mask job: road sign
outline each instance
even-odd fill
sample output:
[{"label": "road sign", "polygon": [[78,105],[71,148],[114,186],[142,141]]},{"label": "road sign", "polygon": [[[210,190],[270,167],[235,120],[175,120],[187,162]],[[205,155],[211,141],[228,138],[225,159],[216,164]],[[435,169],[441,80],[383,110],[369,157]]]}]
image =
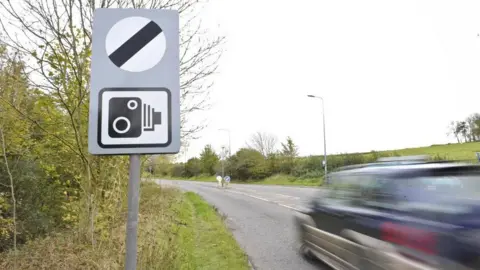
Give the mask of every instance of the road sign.
[{"label": "road sign", "polygon": [[180,93],[179,70],[179,12],[172,10],[125,9],[97,9],[94,14],[93,31],[89,128],[89,152],[98,155],[106,155],[178,153],[180,148]]},{"label": "road sign", "polygon": [[111,61],[118,67],[124,70],[132,72],[141,72],[150,69],[160,62],[165,52],[166,46],[166,39],[162,29],[155,21],[142,17],[127,17],[114,24],[107,34],[105,42],[106,51]]}]

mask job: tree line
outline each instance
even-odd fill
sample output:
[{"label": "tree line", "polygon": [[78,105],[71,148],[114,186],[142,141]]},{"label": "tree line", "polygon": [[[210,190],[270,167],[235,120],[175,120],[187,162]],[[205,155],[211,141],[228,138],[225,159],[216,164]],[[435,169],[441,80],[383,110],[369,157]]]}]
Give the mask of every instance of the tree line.
[{"label": "tree line", "polygon": [[[230,175],[236,181],[258,180],[279,174],[302,179],[324,178],[323,156],[316,156],[300,157],[298,147],[290,136],[285,138],[283,142],[279,142],[276,136],[270,133],[262,132],[256,132],[245,142],[245,146],[232,154],[227,152],[226,147],[222,147],[222,151],[216,152],[211,145],[206,145],[198,157],[194,157],[185,162],[175,162],[172,156],[155,156],[147,161],[146,172],[159,176],[164,176],[188,178],[221,175],[222,173]],[[480,113],[474,113],[460,121],[453,121],[449,124],[447,135],[455,137],[459,143],[480,141]],[[366,153],[360,153],[328,155],[327,162],[329,171],[345,166],[374,162],[380,157],[395,156],[400,156],[398,152],[382,152],[373,151]],[[431,158],[437,160],[444,160],[445,156],[437,155]]]},{"label": "tree line", "polygon": [[471,142],[480,141],[480,113],[473,113],[467,117],[463,120],[450,122],[448,129],[447,135],[455,137],[458,143],[467,142]]},{"label": "tree line", "polygon": [[[290,136],[280,142],[275,135],[264,132],[257,132],[249,138],[244,147],[232,154],[228,153],[227,147],[222,147],[222,151],[216,152],[211,145],[206,145],[198,157],[193,157],[184,162],[175,162],[172,156],[157,156],[148,160],[145,169],[145,173],[149,173],[159,177],[178,177],[184,178],[207,177],[224,174],[229,175],[235,181],[259,180],[276,175],[282,175],[294,177],[300,179],[312,179],[324,177],[323,156],[313,156],[303,157],[299,156],[299,148]],[[381,157],[394,155],[399,156],[396,152],[388,154],[374,151],[367,153],[328,155],[327,162],[329,170],[334,170],[340,167],[345,166],[373,162]]]}]

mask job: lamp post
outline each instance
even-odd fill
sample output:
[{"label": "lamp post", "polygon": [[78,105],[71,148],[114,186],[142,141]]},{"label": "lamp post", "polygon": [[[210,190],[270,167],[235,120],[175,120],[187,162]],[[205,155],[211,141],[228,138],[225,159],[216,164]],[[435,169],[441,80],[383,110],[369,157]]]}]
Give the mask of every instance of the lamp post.
[{"label": "lamp post", "polygon": [[228,138],[229,142],[227,143],[229,143],[228,148],[229,146],[228,155],[230,158],[231,154],[231,131],[228,129],[219,129],[219,131],[224,131],[228,133]]},{"label": "lamp post", "polygon": [[322,97],[308,94],[307,97],[313,98],[320,99],[322,103],[322,107],[323,123],[323,130],[324,148],[324,176],[325,182],[327,179],[327,159],[326,144],[326,140],[325,121],[325,111],[324,100]]},{"label": "lamp post", "polygon": [[222,146],[222,179],[224,179],[225,175],[225,163],[224,165],[225,161],[225,148],[226,147]]}]

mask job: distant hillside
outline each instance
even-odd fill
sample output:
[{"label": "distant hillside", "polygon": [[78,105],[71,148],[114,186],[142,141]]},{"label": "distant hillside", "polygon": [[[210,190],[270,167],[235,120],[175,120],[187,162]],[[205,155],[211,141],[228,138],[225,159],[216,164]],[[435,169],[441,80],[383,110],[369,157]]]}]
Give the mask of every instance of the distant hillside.
[{"label": "distant hillside", "polygon": [[387,154],[387,153],[392,154],[396,152],[402,156],[411,155],[421,155],[440,156],[444,157],[450,160],[476,160],[476,152],[480,152],[480,142],[468,142],[466,143],[460,143],[440,145],[432,145],[427,147],[413,148],[399,149],[401,150],[384,151],[380,152]]},{"label": "distant hillside", "polygon": [[428,155],[434,157],[439,157],[443,159],[454,160],[476,160],[475,152],[480,152],[480,142],[469,142],[465,143],[457,143],[441,145],[433,145],[425,147],[413,148],[409,148],[394,150],[380,151],[360,153],[352,153],[344,154],[328,155],[331,157],[350,155],[360,155],[371,156],[373,152],[380,156],[399,156],[422,155]]}]

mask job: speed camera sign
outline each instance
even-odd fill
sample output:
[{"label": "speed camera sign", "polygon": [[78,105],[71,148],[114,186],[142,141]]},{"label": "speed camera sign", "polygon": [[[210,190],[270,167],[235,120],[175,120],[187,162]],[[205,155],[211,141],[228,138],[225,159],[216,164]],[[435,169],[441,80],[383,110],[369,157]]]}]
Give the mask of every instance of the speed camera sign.
[{"label": "speed camera sign", "polygon": [[92,56],[89,131],[89,150],[91,154],[104,155],[115,154],[119,155],[133,154],[178,153],[180,148],[180,102],[179,61],[179,19],[177,11],[169,10],[123,9],[97,9],[94,16]]}]

